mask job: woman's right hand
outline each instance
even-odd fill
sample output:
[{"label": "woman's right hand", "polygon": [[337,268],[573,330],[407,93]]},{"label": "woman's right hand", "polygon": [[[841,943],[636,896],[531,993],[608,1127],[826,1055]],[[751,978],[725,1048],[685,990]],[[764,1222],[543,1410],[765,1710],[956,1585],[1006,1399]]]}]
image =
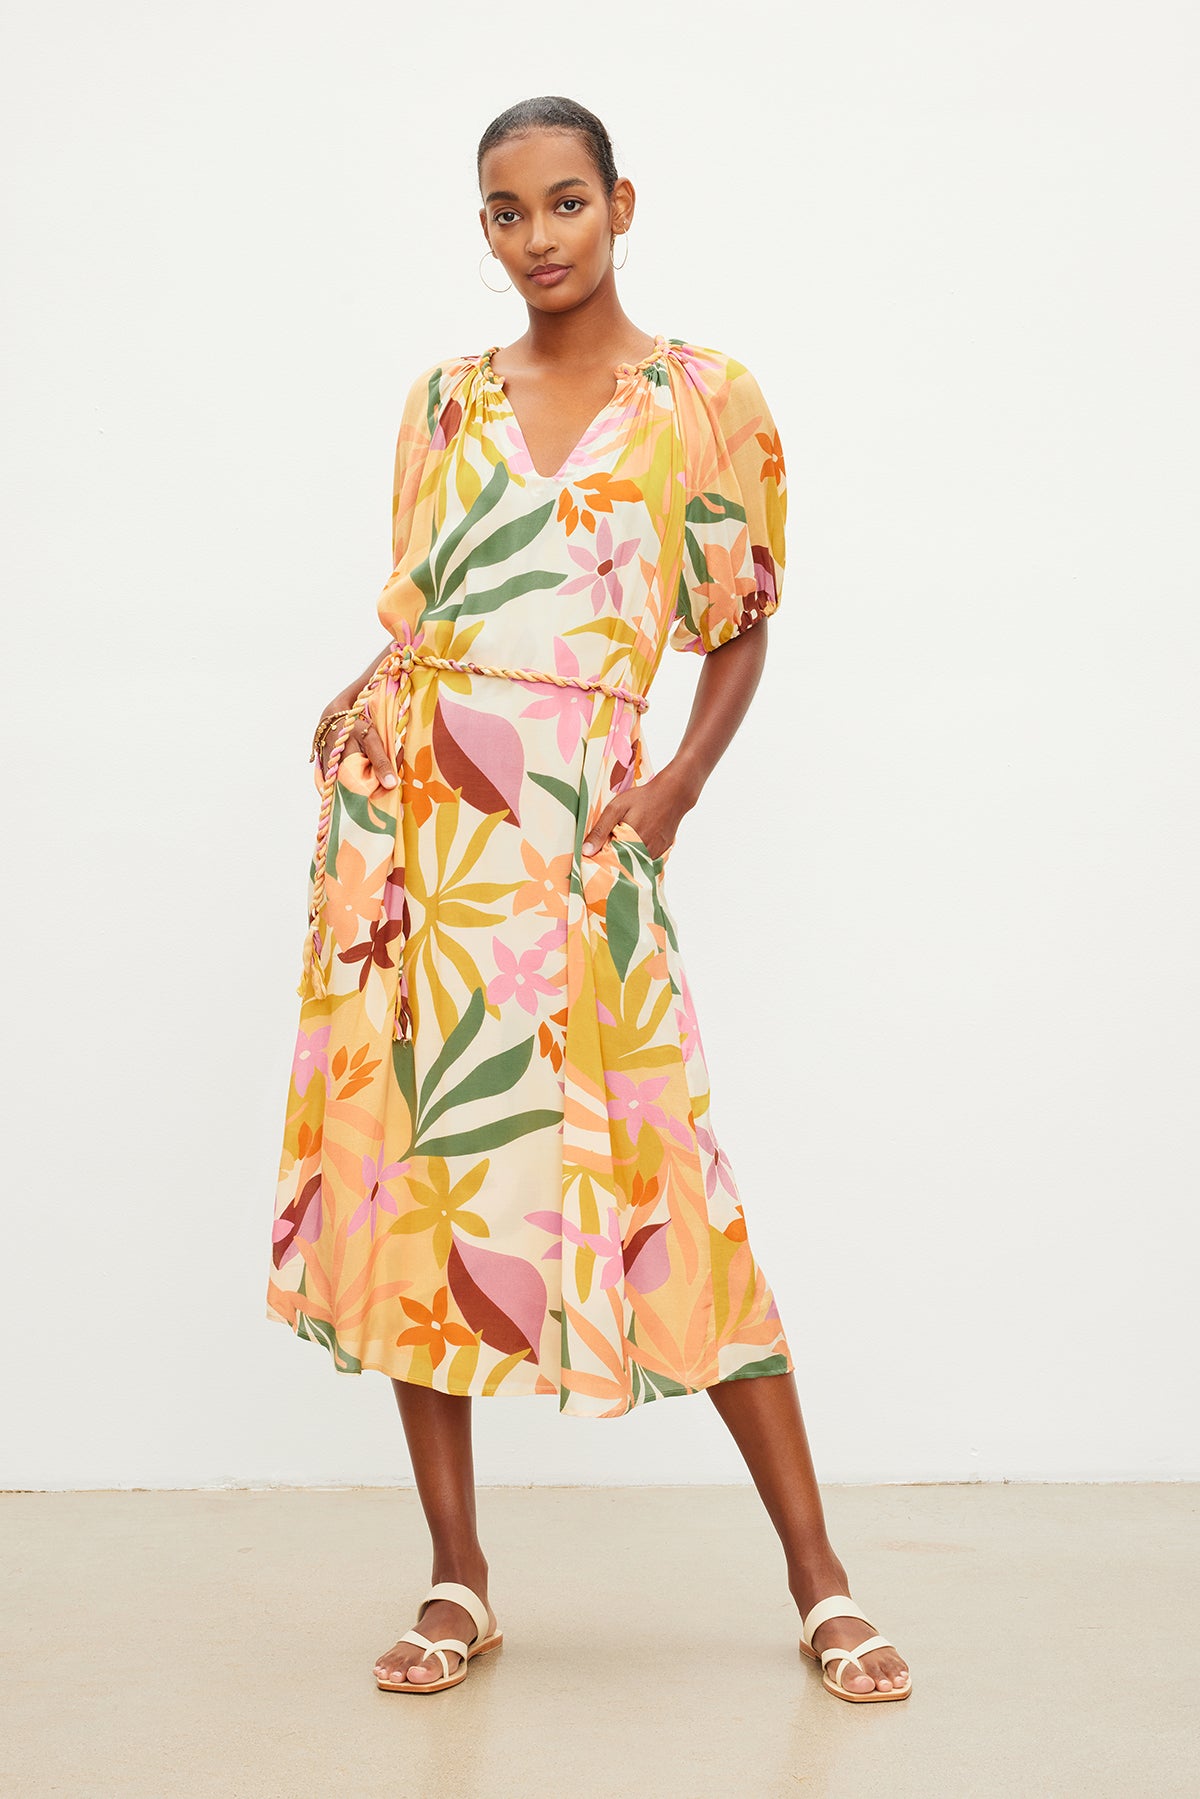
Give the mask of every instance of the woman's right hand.
[{"label": "woman's right hand", "polygon": [[[359,717],[354,722],[345,740],[342,757],[353,748],[359,750],[368,761],[376,777],[385,788],[395,787],[396,779],[387,750],[380,735],[369,717]],[[344,726],[344,720],[339,720],[332,725],[323,738],[318,755],[322,777],[327,776],[335,741]],[[353,703],[354,695],[342,695],[326,708],[321,717],[327,717]]]}]

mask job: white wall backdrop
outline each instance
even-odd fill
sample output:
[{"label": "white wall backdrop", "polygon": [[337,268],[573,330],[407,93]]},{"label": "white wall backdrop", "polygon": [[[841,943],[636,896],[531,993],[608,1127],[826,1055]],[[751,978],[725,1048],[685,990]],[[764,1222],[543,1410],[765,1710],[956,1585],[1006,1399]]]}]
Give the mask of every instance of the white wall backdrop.
[{"label": "white wall backdrop", "polygon": [[[4,59],[7,661],[14,778],[7,783],[4,1486],[407,1482],[410,1470],[388,1381],[336,1376],[324,1352],[264,1317],[269,1240],[316,811],[307,747],[318,710],[384,644],[374,605],[390,566],[391,463],[403,392],[423,365],[520,334],[524,309],[480,284],[474,144],[493,115],[527,94],[566,92],[601,113],[640,196],[620,291],[638,326],[727,348],[755,370],[780,423],[790,475],[789,567],[754,708],[676,844],[670,888],[713,1073],[714,1121],[738,1174],[754,1242],[788,1325],[819,1472],[825,1482],[1172,1478],[1200,1473],[1192,1330],[1197,1240],[1197,274],[1194,13],[1181,2],[810,5],[417,8],[218,0],[201,9],[29,2],[10,13]],[[477,1402],[477,1469],[482,1482],[730,1481],[745,1473],[708,1400],[698,1395],[611,1421],[562,1420],[550,1399]],[[695,667],[664,664],[645,728],[660,764],[683,729]]]}]

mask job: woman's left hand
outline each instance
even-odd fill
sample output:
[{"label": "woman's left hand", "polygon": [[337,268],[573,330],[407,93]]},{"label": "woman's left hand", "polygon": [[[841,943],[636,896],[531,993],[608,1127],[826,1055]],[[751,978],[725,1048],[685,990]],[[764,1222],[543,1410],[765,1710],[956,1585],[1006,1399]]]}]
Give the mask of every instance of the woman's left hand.
[{"label": "woman's left hand", "polygon": [[583,843],[583,853],[592,855],[605,846],[618,822],[628,823],[641,839],[652,857],[662,856],[673,844],[680,820],[695,804],[698,796],[669,765],[648,780],[615,794],[594,821]]}]

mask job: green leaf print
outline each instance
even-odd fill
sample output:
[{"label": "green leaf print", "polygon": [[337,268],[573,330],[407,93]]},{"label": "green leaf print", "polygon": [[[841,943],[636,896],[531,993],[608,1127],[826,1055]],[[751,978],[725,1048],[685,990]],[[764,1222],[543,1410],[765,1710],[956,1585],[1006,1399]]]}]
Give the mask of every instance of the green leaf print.
[{"label": "green leaf print", "polygon": [[578,810],[580,797],[579,790],[567,782],[555,776],[534,771],[528,771],[528,779],[539,785],[562,803],[571,815],[575,816]]},{"label": "green leaf print", "polygon": [[456,609],[439,601],[437,605],[426,608],[422,615],[423,624],[444,616],[460,618],[477,615],[496,610],[519,595],[556,586],[566,579],[566,573],[537,570],[515,575],[498,587],[469,595]]},{"label": "green leaf print", "polygon": [[537,1109],[514,1115],[471,1130],[415,1145],[415,1150],[422,1155],[446,1157],[471,1154],[487,1151],[537,1130],[562,1124],[563,1114],[561,1110]]},{"label": "green leaf print", "polygon": [[427,1073],[420,1095],[420,1109],[423,1113],[438,1083],[447,1070],[467,1049],[482,1025],[486,1007],[483,989],[478,987],[473,991],[466,1008]]},{"label": "green leaf print", "polygon": [[439,366],[431,372],[427,382],[426,405],[426,432],[431,436],[436,428],[440,406],[440,379],[441,371]]},{"label": "green leaf print", "polygon": [[462,1082],[438,1100],[422,1118],[422,1130],[426,1129],[447,1110],[480,1098],[493,1097],[508,1091],[519,1082],[530,1063],[535,1040],[532,1035],[524,1041],[487,1059],[474,1068]]},{"label": "green leaf print", "polygon": [[508,470],[503,463],[497,463],[488,482],[459,523],[437,540],[436,551],[431,548],[430,559],[438,588],[443,581],[450,558],[470,529],[477,524],[496,506],[509,482]]},{"label": "green leaf print", "polygon": [[543,788],[565,807],[573,820],[579,809],[579,788],[573,788],[569,781],[560,781],[557,775],[539,775],[531,768],[529,778]]},{"label": "green leaf print", "polygon": [[415,1126],[417,1111],[417,1099],[415,1069],[415,1047],[412,1038],[401,1040],[393,1039],[392,1046],[393,1069],[397,1085],[405,1100],[411,1120]]},{"label": "green leaf print", "polygon": [[684,1396],[693,1390],[656,1371],[652,1372],[643,1366],[641,1368],[642,1377],[646,1385],[646,1399],[652,1399],[659,1396]]},{"label": "green leaf print", "polygon": [[349,1354],[339,1343],[333,1325],[325,1321],[313,1319],[302,1313],[297,1313],[296,1336],[321,1344],[332,1354],[336,1369],[341,1372],[361,1374],[363,1370],[361,1361]]},{"label": "green leaf print", "polygon": [[583,893],[582,868],[582,845],[586,830],[590,806],[589,787],[586,773],[581,773],[579,787],[575,795],[576,817],[576,826],[571,865],[569,891],[573,895]]},{"label": "green leaf print", "polygon": [[[659,888],[656,882],[652,895],[653,912],[656,923],[664,929],[669,945],[674,952],[678,953],[678,941],[672,917],[665,908]],[[671,990],[677,994],[681,991],[672,973],[670,980]]]},{"label": "green leaf print", "polygon": [[744,523],[746,519],[746,513],[743,505],[718,493],[708,493],[694,497],[687,505],[684,518],[688,524],[707,524],[729,519]]},{"label": "green leaf print", "polygon": [[[685,531],[685,544],[691,564],[695,582],[700,585],[707,584],[710,578],[705,551],[691,531]],[[681,600],[689,622],[696,629],[696,624],[690,591],[686,590],[686,580],[681,574]]]},{"label": "green leaf print", "polygon": [[557,499],[551,499],[527,514],[512,520],[472,547],[469,557],[464,558],[439,586],[438,603],[442,604],[462,585],[470,571],[503,562],[533,541],[541,532],[557,503]]},{"label": "green leaf print", "polygon": [[782,1354],[775,1355],[741,1367],[729,1375],[722,1377],[723,1382],[744,1378],[783,1373],[787,1371],[787,1357]]},{"label": "green leaf print", "polygon": [[651,880],[656,879],[662,868],[662,858],[652,856],[643,842],[630,839],[614,839],[612,841],[618,860],[631,876],[635,876],[639,864]]},{"label": "green leaf print", "polygon": [[605,922],[608,945],[620,979],[624,981],[638,941],[640,921],[639,912],[638,887],[623,871],[610,889],[606,903]]},{"label": "green leaf print", "polygon": [[395,830],[395,820],[376,810],[368,797],[345,788],[341,792],[341,802],[344,809],[356,826],[369,833],[394,835]]},{"label": "green leaf print", "polygon": [[[571,1369],[569,1350],[569,1327],[565,1307],[558,1315],[560,1323],[560,1356],[561,1368],[567,1371]],[[563,1411],[568,1403],[569,1391],[567,1385],[559,1380],[559,1411]]]}]

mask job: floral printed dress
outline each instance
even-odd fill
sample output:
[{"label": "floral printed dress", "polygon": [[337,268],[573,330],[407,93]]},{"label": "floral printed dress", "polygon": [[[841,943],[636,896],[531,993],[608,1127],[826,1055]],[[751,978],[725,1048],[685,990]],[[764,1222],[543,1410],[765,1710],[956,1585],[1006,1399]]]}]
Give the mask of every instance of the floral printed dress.
[{"label": "floral printed dress", "polygon": [[461,1395],[555,1395],[564,1414],[614,1418],[643,1402],[794,1366],[773,1295],[753,1255],[732,1170],[714,1135],[706,1061],[665,884],[665,865],[625,823],[592,855],[581,845],[612,794],[651,776],[641,720],[664,648],[707,654],[777,609],[784,558],[785,473],[778,433],[753,374],[726,354],[660,335],[650,356],[616,368],[616,391],[551,478],[535,470],[490,350],[434,365],[410,387],[396,448],[392,571],[377,602],[391,652],[360,698],[395,757],[399,783],[386,789],[356,748],[317,780],[325,805],[309,882],[310,920],[276,1201],[267,1315],[326,1348],[339,1372],[367,1370]]}]

